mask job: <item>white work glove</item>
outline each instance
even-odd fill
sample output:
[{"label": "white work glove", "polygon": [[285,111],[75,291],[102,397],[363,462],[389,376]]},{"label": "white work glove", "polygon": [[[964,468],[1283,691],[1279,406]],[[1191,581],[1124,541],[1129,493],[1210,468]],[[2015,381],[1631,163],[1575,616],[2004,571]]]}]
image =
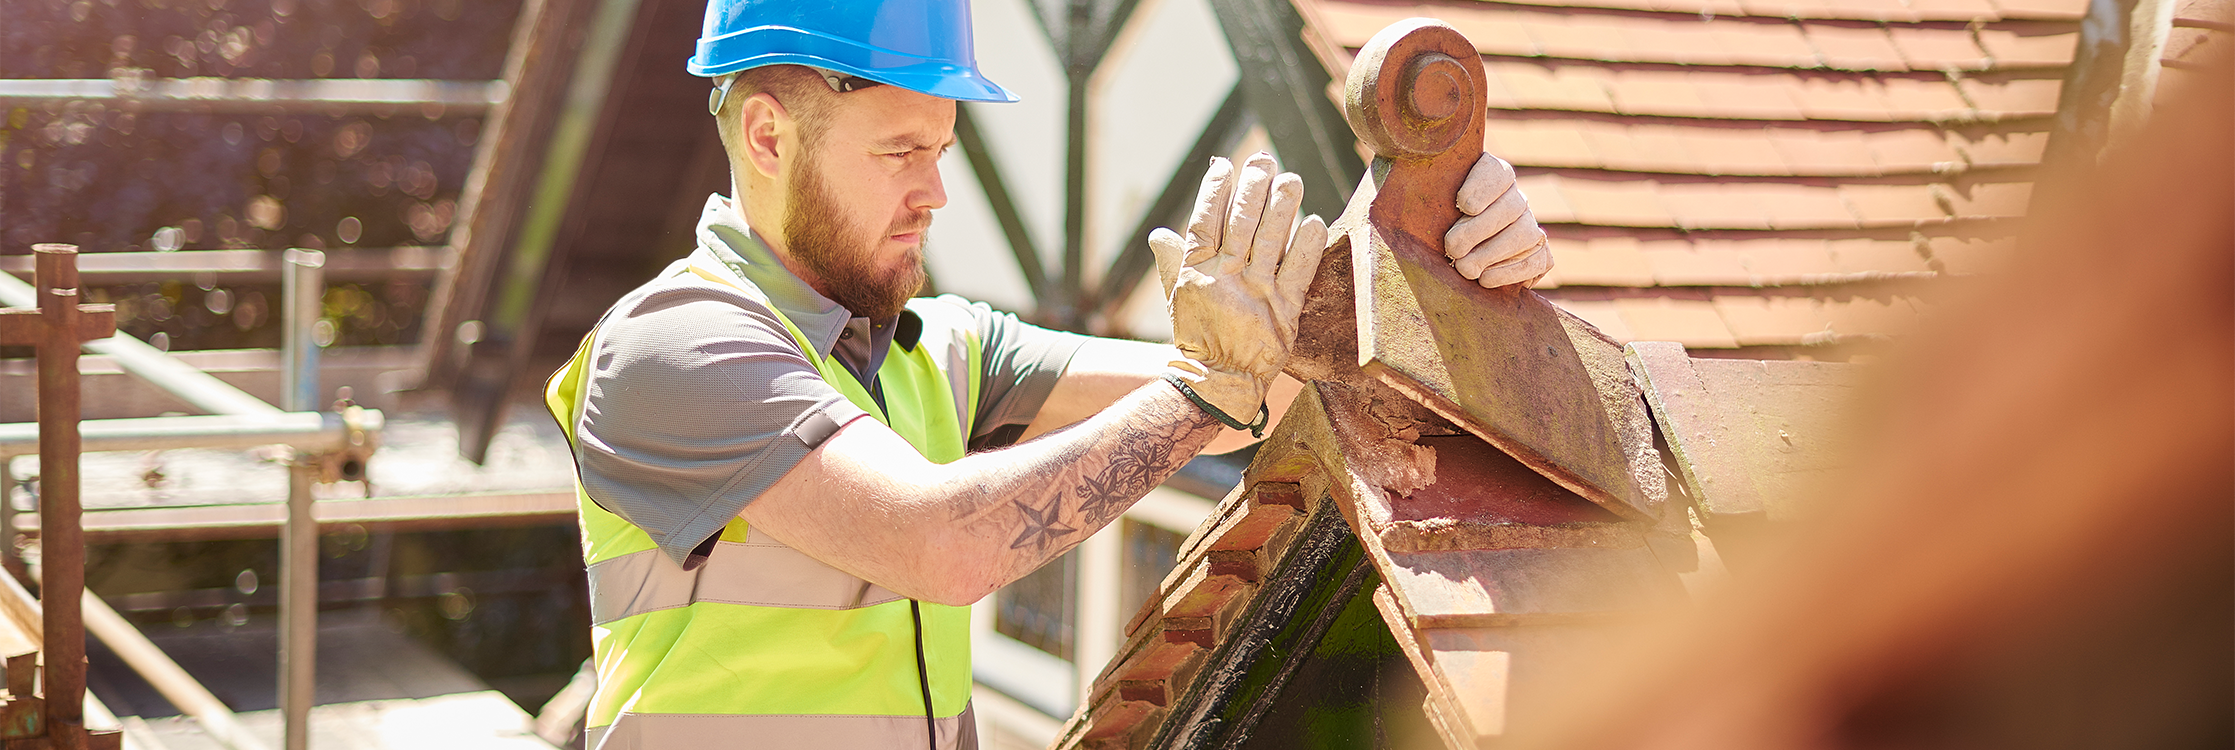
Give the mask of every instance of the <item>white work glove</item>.
[{"label": "white work glove", "polygon": [[1267,387],[1286,365],[1296,334],[1297,318],[1326,246],[1327,230],[1322,219],[1313,215],[1297,223],[1303,191],[1301,179],[1292,173],[1279,173],[1273,156],[1260,152],[1247,160],[1239,171],[1225,158],[1214,158],[1204,179],[1184,237],[1166,228],[1157,228],[1149,238],[1172,319],[1174,342],[1185,359],[1172,362],[1168,376],[1230,426],[1257,424]]},{"label": "white work glove", "polygon": [[1528,206],[1509,163],[1484,152],[1457,193],[1457,207],[1465,214],[1446,234],[1444,247],[1456,270],[1486,288],[1532,282],[1551,270],[1553,264],[1548,242]]}]

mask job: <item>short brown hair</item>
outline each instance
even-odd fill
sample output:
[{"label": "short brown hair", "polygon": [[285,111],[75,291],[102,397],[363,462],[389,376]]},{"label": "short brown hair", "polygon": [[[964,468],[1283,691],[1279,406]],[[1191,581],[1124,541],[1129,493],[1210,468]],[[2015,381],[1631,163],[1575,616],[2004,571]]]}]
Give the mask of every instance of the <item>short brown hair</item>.
[{"label": "short brown hair", "polygon": [[718,128],[725,147],[735,149],[740,136],[742,102],[759,93],[768,93],[780,103],[799,126],[803,141],[810,144],[818,141],[827,128],[838,94],[831,90],[819,73],[801,65],[772,65],[749,69],[733,74],[735,78],[717,116]]}]

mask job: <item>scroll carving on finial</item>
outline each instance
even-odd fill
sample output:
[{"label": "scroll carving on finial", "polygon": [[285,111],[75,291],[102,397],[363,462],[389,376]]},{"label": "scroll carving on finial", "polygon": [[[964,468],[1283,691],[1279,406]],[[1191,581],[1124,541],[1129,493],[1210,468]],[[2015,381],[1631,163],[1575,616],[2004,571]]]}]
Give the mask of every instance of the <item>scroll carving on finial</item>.
[{"label": "scroll carving on finial", "polygon": [[1353,63],[1345,85],[1345,115],[1357,136],[1376,153],[1372,178],[1378,184],[1369,218],[1376,225],[1420,242],[1424,249],[1441,250],[1443,235],[1460,216],[1453,197],[1482,152],[1487,90],[1482,64],[1473,44],[1453,27],[1433,19],[1415,18],[1389,25],[1370,40]]}]

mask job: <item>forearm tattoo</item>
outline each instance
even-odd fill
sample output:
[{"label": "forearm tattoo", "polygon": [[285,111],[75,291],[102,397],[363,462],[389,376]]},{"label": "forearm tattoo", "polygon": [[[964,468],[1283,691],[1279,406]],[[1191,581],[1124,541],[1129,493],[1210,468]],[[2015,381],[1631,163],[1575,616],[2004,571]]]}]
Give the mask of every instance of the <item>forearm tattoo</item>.
[{"label": "forearm tattoo", "polygon": [[1053,478],[992,511],[973,528],[1005,535],[1010,549],[1024,553],[1033,567],[1091,535],[1180,468],[1219,431],[1215,420],[1174,393],[1150,395],[1145,403],[1142,392],[1120,403],[1115,425],[1097,425],[1092,421],[1047,437],[1053,441],[1072,442],[1066,446],[1045,446],[1056,449],[1038,464],[1045,469],[1027,474]]}]

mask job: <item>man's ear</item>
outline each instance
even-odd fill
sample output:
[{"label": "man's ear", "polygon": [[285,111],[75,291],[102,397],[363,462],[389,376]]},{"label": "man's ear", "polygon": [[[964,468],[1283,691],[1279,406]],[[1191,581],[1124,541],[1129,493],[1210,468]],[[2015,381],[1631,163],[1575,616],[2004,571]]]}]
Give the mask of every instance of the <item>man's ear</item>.
[{"label": "man's ear", "polygon": [[740,132],[743,143],[743,160],[762,177],[773,180],[781,174],[783,157],[780,145],[787,147],[797,143],[797,125],[782,104],[765,91],[745,99],[740,105]]}]

